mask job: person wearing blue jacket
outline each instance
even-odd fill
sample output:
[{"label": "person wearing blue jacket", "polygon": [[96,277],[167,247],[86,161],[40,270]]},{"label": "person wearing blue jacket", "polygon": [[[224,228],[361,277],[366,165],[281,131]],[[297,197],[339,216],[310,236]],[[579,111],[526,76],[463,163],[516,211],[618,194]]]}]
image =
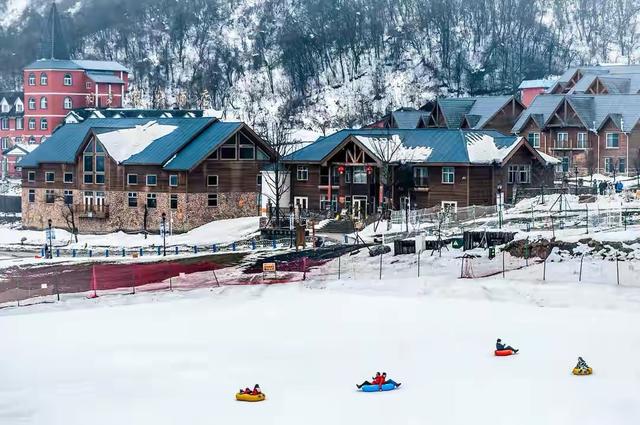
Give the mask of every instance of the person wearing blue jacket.
[{"label": "person wearing blue jacket", "polygon": [[498,338],[496,344],[496,349],[497,351],[506,350],[511,350],[515,353],[517,353],[519,350],[512,347],[508,345],[506,345],[502,343],[500,338]]}]

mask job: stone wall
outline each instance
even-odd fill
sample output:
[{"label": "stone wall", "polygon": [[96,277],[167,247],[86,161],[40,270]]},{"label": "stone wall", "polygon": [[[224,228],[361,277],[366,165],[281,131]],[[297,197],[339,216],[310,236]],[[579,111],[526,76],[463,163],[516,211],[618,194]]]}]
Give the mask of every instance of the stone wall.
[{"label": "stone wall", "polygon": [[[166,213],[167,229],[171,225],[174,233],[181,233],[215,220],[259,215],[259,208],[257,204],[258,192],[235,192],[231,193],[218,193],[218,207],[208,207],[208,193],[178,193],[178,209],[170,209],[170,193],[156,193],[157,208],[147,208],[147,232],[159,232],[162,220],[162,213]],[[108,218],[79,218],[76,213],[76,225],[80,233],[107,233],[116,231],[139,232],[144,231],[146,193],[140,191],[137,207],[128,207],[128,192],[113,191],[106,192],[105,203],[109,209]],[[64,203],[62,191],[56,191],[55,203],[49,204],[45,203],[45,189],[36,189],[36,203],[28,203],[28,189],[24,188],[22,195],[22,220],[24,227],[32,229],[46,229],[48,219],[52,219],[53,227],[71,230],[64,216],[69,216],[69,209]],[[83,191],[73,190],[73,205],[80,207],[83,202]]]}]

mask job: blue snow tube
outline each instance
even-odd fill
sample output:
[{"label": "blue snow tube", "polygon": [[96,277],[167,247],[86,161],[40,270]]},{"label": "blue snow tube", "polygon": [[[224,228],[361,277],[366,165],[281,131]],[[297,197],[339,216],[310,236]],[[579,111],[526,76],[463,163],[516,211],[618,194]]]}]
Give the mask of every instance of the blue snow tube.
[{"label": "blue snow tube", "polygon": [[389,383],[387,384],[383,384],[380,389],[380,385],[365,385],[361,387],[361,391],[365,392],[390,391],[396,389],[396,385]]}]

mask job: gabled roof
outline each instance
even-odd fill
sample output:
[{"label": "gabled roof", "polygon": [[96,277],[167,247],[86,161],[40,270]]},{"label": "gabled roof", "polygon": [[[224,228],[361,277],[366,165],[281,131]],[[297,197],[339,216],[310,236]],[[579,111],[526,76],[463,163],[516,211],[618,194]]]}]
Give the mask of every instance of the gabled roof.
[{"label": "gabled roof", "polygon": [[478,165],[502,162],[512,150],[520,146],[525,140],[515,136],[506,136],[500,132],[489,130],[475,130],[437,129],[346,129],[320,139],[314,143],[284,158],[284,162],[297,163],[322,163],[329,159],[330,154],[350,141],[359,144],[369,152],[376,153],[371,147],[376,140],[382,143],[386,141],[400,140],[402,145],[402,154],[397,158],[393,158],[394,162],[404,162],[431,164],[445,164]]},{"label": "gabled roof", "polygon": [[8,155],[23,156],[31,152],[36,149],[40,145],[32,144],[17,143],[1,152],[4,156]]},{"label": "gabled roof", "polygon": [[15,104],[17,99],[21,100],[23,96],[23,92],[0,92],[0,104],[3,99],[9,104],[10,108],[8,112],[3,112],[0,108],[0,117],[5,117],[22,116],[24,113],[24,107],[22,112],[17,112],[15,108]]},{"label": "gabled roof", "polygon": [[428,115],[426,112],[417,110],[400,110],[392,112],[393,121],[394,120],[396,125],[395,128],[406,129],[414,129],[418,127],[423,116]]},{"label": "gabled roof", "polygon": [[534,120],[539,127],[542,129],[550,117],[564,99],[564,95],[540,95],[535,97],[533,101],[529,106],[519,117],[512,129],[512,133],[519,133],[522,129],[529,121],[530,118]]},{"label": "gabled roof", "polygon": [[464,121],[465,117],[469,117],[466,121],[471,128],[480,129],[489,121],[507,104],[515,98],[512,96],[484,96],[480,97],[456,98],[440,98],[436,100],[436,105],[444,116],[447,128],[460,128]]},{"label": "gabled roof", "polygon": [[155,118],[159,119],[170,118],[198,118],[203,117],[203,110],[177,109],[141,109],[119,108],[96,109],[94,108],[79,108],[71,111],[66,117],[73,117],[77,122],[95,118],[98,111],[101,118],[112,118],[116,119],[123,118]]},{"label": "gabled roof", "polygon": [[513,133],[519,133],[533,115],[540,115],[544,117],[544,125],[548,122],[550,117],[564,99],[566,100],[576,113],[585,127],[590,130],[602,128],[608,118],[612,119],[620,128],[624,123],[624,131],[629,131],[640,121],[640,95],[636,94],[608,95],[588,95],[582,94],[568,95],[543,95],[536,97],[528,109],[524,111],[512,129]]},{"label": "gabled roof", "polygon": [[124,66],[114,61],[77,60],[44,59],[39,59],[26,66],[25,70],[53,69],[58,70],[74,70],[97,71],[125,72],[129,73],[130,71]]},{"label": "gabled roof", "polygon": [[[575,94],[584,93],[595,79],[597,76],[605,84],[610,94],[636,94],[640,92],[640,65],[604,65],[600,66],[590,66],[569,68],[561,75],[556,84],[549,88],[547,92],[550,93],[554,91],[557,86],[566,87],[578,70],[582,76],[580,80],[569,91],[570,94]],[[628,80],[625,82],[621,81],[611,82],[607,80],[610,78],[614,78],[618,80]]]}]

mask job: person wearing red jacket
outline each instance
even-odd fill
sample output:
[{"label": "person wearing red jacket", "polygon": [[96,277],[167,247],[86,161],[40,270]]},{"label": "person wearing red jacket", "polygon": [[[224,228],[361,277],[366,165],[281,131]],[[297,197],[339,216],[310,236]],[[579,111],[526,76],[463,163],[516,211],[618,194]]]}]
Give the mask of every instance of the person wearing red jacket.
[{"label": "person wearing red jacket", "polygon": [[252,395],[256,395],[261,394],[261,390],[258,384],[257,383],[254,387],[253,391],[251,393]]},{"label": "person wearing red jacket", "polygon": [[359,390],[362,386],[369,385],[381,385],[384,383],[384,379],[380,373],[381,372],[376,372],[376,373],[375,377],[373,377],[371,382],[367,381],[365,381],[361,384],[360,385],[356,384],[356,385]]}]

